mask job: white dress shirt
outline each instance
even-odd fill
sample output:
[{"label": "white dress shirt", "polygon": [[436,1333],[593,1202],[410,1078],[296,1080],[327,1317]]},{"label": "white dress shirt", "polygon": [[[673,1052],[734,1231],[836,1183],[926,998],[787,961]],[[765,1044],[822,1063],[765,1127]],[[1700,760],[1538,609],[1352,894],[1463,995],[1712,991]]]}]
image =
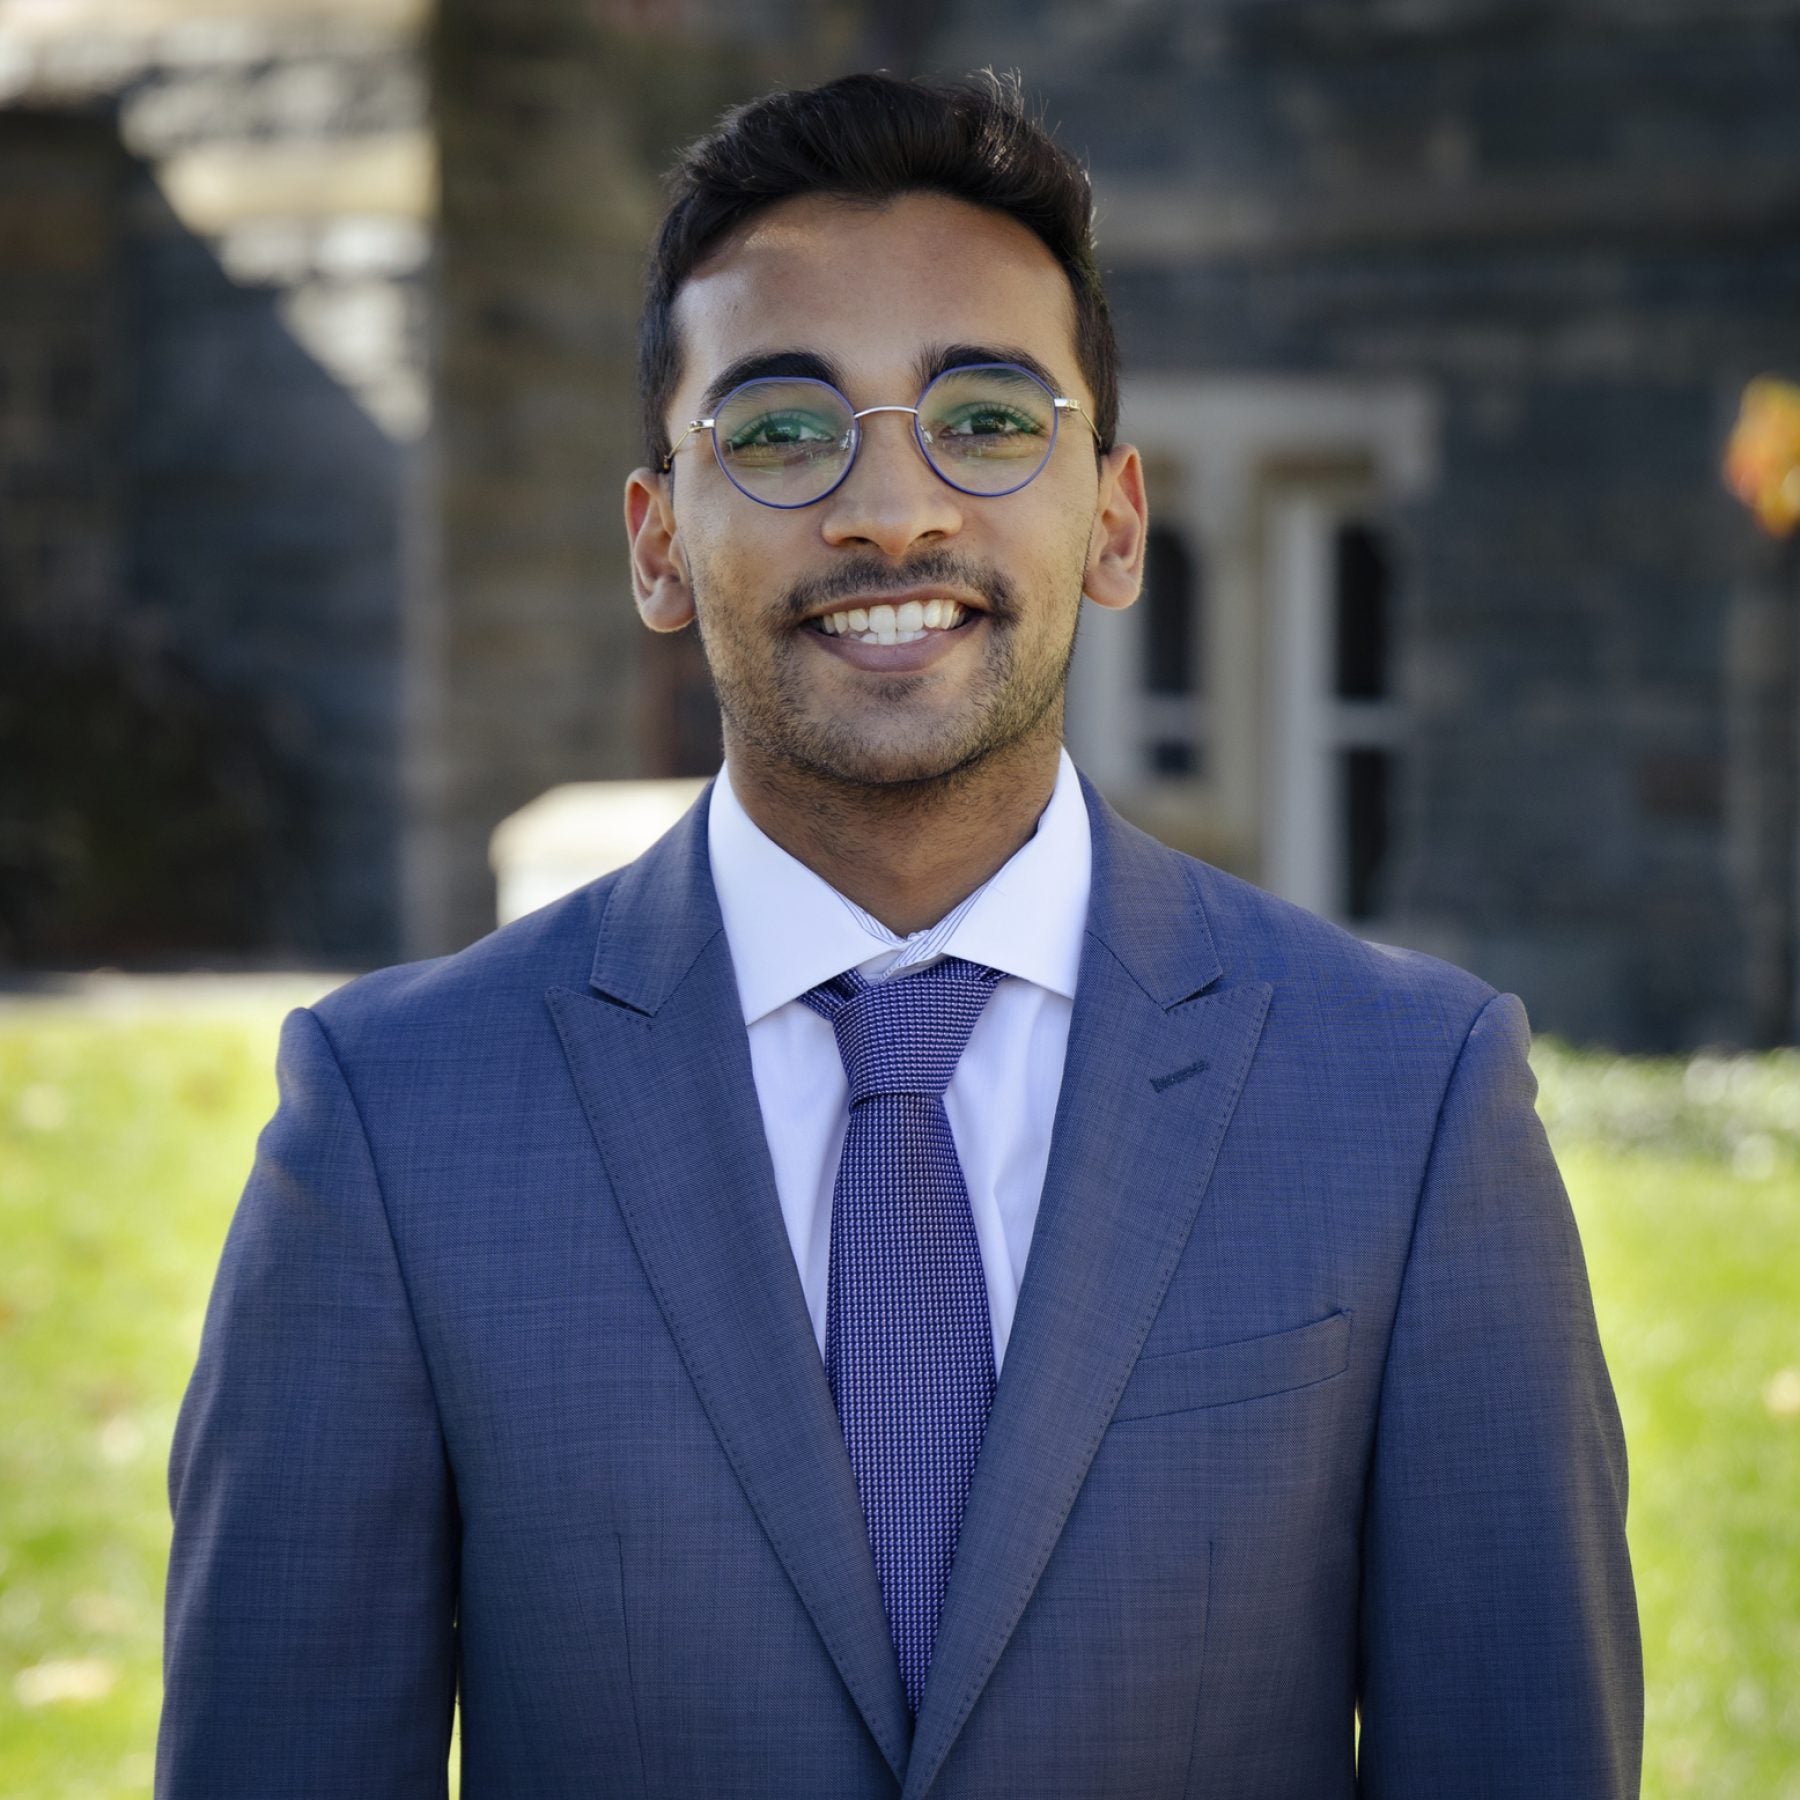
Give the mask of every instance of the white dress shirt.
[{"label": "white dress shirt", "polygon": [[1005,973],[973,1031],[944,1100],[967,1188],[984,1267],[997,1370],[1004,1356],[1038,1212],[1087,916],[1091,871],[1091,830],[1074,766],[1064,750],[1052,795],[1031,838],[991,879],[935,926],[905,938],[895,935],[767,837],[743,811],[725,768],[713,788],[708,819],[708,852],[747,1029],[755,1083],[784,1221],[821,1354],[826,1340],[831,1203],[848,1114],[848,1085],[832,1027],[797,997],[852,966],[869,980],[895,978],[950,953]]}]

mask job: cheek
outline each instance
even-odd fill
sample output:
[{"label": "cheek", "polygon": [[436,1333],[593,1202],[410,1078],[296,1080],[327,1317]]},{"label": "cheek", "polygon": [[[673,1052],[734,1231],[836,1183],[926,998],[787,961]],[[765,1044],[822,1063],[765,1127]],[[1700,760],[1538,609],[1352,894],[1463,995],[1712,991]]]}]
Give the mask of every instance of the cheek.
[{"label": "cheek", "polygon": [[1012,572],[1022,594],[1037,603],[1035,609],[1047,624],[1059,619],[1063,610],[1079,603],[1091,537],[1090,508],[1080,505],[1073,495],[1068,506],[1048,508],[1016,530],[1009,528],[1005,544],[999,547],[1004,566]]},{"label": "cheek", "polygon": [[[734,610],[764,610],[778,598],[786,584],[784,572],[798,566],[793,547],[784,541],[786,533],[771,530],[762,520],[736,518],[725,522],[708,510],[691,520],[680,522],[681,540],[698,606],[727,605]],[[779,516],[771,513],[771,519],[779,527]]]}]

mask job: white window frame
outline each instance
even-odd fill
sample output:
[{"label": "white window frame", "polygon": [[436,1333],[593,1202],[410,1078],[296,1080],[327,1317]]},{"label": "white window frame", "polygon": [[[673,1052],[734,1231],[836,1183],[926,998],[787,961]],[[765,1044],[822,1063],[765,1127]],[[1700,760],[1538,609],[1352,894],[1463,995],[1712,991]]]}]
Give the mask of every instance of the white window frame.
[{"label": "white window frame", "polygon": [[[1357,712],[1346,719],[1301,697],[1329,652],[1329,617],[1320,630],[1318,557],[1329,557],[1330,539],[1305,552],[1271,521],[1313,482],[1319,502],[1377,520],[1435,485],[1439,407],[1429,385],[1410,379],[1238,375],[1190,377],[1158,375],[1128,383],[1122,398],[1120,439],[1138,445],[1153,471],[1152,513],[1182,532],[1196,560],[1203,602],[1200,659],[1206,686],[1193,700],[1192,725],[1203,756],[1200,776],[1156,776],[1145,764],[1156,712],[1142,686],[1142,623],[1135,608],[1116,614],[1086,604],[1070,687],[1068,738],[1072,754],[1117,805],[1156,832],[1315,909],[1335,914],[1343,880],[1335,823],[1320,824],[1321,769],[1335,747],[1395,737],[1402,728],[1396,703],[1380,721]],[[1314,648],[1301,649],[1296,635],[1308,632]]]}]

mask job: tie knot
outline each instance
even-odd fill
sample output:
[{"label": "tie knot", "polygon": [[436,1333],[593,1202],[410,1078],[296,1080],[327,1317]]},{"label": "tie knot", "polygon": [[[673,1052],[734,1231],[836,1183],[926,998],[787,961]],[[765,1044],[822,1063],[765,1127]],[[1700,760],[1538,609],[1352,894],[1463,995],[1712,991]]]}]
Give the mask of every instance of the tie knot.
[{"label": "tie knot", "polygon": [[913,1094],[943,1097],[974,1028],[1003,972],[950,956],[918,972],[871,984],[852,969],[800,996],[802,1002],[832,1024],[849,1084],[851,1106],[879,1094]]}]

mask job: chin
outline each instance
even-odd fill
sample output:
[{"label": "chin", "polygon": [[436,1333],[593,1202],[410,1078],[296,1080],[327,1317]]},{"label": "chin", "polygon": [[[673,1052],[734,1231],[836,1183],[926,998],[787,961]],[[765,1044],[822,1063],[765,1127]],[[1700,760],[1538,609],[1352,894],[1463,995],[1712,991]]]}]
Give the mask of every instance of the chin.
[{"label": "chin", "polygon": [[894,788],[944,781],[969,773],[1015,743],[1013,739],[997,741],[980,734],[897,735],[888,739],[853,737],[847,733],[831,733],[793,747],[792,763],[811,774],[851,785],[873,788]]}]

